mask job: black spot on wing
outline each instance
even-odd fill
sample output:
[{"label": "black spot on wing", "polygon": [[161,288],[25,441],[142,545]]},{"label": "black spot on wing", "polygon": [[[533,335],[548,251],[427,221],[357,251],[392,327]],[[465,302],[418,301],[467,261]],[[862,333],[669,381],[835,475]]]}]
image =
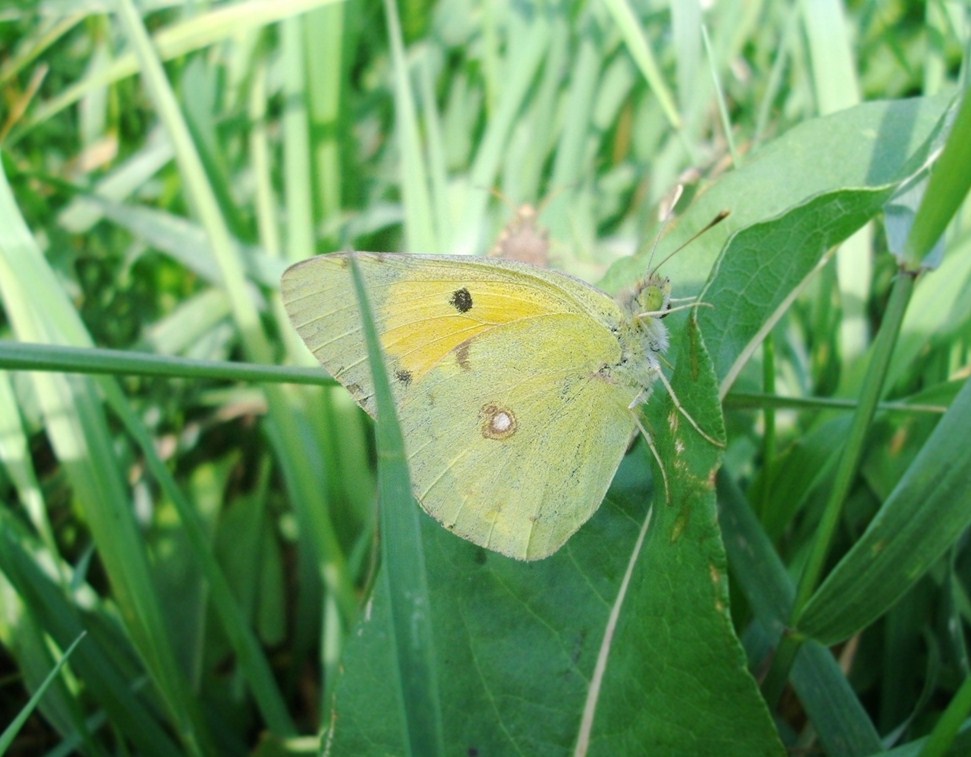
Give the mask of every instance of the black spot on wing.
[{"label": "black spot on wing", "polygon": [[453,292],[449,302],[459,313],[465,313],[471,310],[473,306],[472,296],[467,288],[464,287]]}]

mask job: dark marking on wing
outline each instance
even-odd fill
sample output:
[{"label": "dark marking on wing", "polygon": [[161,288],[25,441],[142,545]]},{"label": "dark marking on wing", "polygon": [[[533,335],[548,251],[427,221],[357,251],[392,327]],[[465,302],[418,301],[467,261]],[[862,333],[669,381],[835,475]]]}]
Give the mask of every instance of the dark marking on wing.
[{"label": "dark marking on wing", "polygon": [[471,365],[469,356],[471,345],[471,340],[467,340],[456,347],[454,351],[458,365],[464,370],[468,371],[471,370]]},{"label": "dark marking on wing", "polygon": [[464,287],[453,292],[449,302],[459,313],[465,313],[471,310],[473,306],[472,296],[467,288]]},{"label": "dark marking on wing", "polygon": [[481,428],[483,437],[501,441],[507,439],[515,434],[518,427],[515,415],[509,408],[490,403],[483,406],[480,412],[480,416],[484,421]]}]

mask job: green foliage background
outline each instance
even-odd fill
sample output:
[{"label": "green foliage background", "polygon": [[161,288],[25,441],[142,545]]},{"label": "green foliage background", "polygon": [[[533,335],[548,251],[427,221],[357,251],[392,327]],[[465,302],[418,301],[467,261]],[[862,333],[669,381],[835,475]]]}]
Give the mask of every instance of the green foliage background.
[{"label": "green foliage background", "polygon": [[[645,3],[320,1],[199,3],[41,0],[0,8],[0,723],[0,750],[159,753],[317,752],[340,754],[779,754],[966,753],[971,496],[967,202],[971,111],[962,98],[971,18],[964,2]],[[662,260],[725,209],[730,216],[663,264],[678,296],[701,296],[698,314],[671,314],[671,380],[680,401],[704,429],[725,428],[724,452],[699,438],[658,388],[647,414],[673,493],[653,503],[657,472],[642,442],[629,452],[600,511],[556,556],[530,565],[481,551],[443,531],[409,502],[402,442],[386,419],[373,442],[368,420],[318,369],[287,323],[278,299],[278,276],[289,263],[335,249],[483,254],[520,203],[540,205],[555,267],[619,291]],[[678,182],[686,188],[673,221],[660,227],[657,210]]]}]

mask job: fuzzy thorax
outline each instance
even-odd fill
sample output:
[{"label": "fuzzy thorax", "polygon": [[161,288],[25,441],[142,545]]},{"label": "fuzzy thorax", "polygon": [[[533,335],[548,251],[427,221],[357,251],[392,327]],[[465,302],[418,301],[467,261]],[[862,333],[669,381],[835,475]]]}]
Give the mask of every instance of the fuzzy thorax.
[{"label": "fuzzy thorax", "polygon": [[669,279],[652,274],[639,284],[621,301],[625,317],[618,336],[622,351],[622,359],[616,370],[618,378],[631,386],[637,393],[633,404],[642,404],[648,400],[653,385],[662,369],[661,356],[669,347],[669,334],[661,319],[666,313],[669,307],[671,287]]}]

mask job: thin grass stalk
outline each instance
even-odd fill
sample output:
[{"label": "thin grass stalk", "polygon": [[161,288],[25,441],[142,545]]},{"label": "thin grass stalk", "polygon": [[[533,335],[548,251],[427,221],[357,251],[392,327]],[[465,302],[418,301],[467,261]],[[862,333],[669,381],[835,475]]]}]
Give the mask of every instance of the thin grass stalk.
[{"label": "thin grass stalk", "polygon": [[[871,362],[861,389],[859,402],[822,516],[796,590],[789,628],[797,630],[801,612],[818,585],[842,514],[847,494],[855,478],[867,435],[883,390],[889,365],[906,309],[912,295],[916,275],[900,269],[895,281],[882,325],[875,341]],[[763,685],[763,695],[772,707],[780,696],[803,639],[797,632],[784,635],[771,669]]]}]

